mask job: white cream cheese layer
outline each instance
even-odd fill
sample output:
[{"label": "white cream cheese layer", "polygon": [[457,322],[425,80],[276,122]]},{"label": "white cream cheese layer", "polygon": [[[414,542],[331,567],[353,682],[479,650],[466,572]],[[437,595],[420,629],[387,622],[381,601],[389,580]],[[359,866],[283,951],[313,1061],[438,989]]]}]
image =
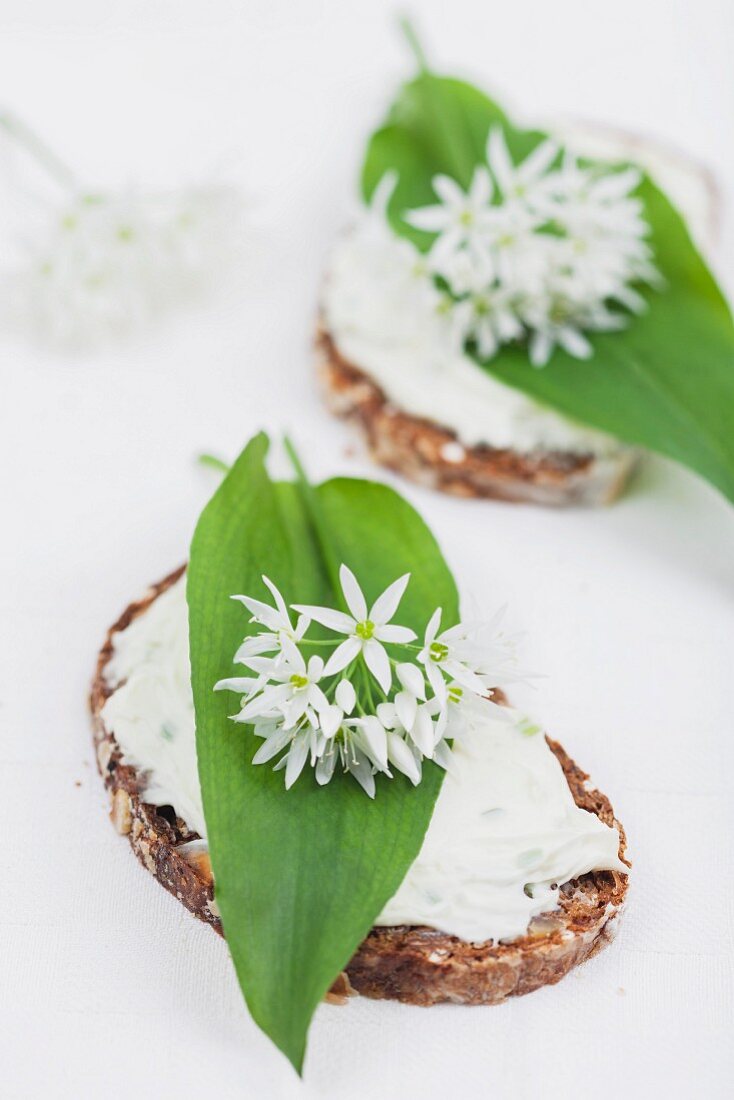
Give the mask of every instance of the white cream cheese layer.
[{"label": "white cream cheese layer", "polygon": [[422,278],[416,278],[416,256],[408,243],[398,239],[367,214],[333,247],[325,279],[321,304],[325,325],[342,357],[369,375],[396,408],[451,430],[465,447],[487,444],[497,448],[510,448],[523,453],[552,450],[605,456],[619,453],[621,445],[608,435],[577,424],[490,376],[454,346],[446,318],[436,314],[435,304],[425,296]]},{"label": "white cream cheese layer", "polygon": [[[594,815],[576,807],[560,767],[541,735],[525,735],[519,726],[489,719],[476,724],[454,745],[455,765],[446,777],[420,853],[398,891],[379,918],[378,924],[426,924],[470,941],[513,938],[525,933],[532,918],[557,906],[557,886],[587,871],[607,869],[627,870],[618,857],[619,835]],[[196,762],[194,715],[190,681],[185,581],[181,579],[125,630],[114,636],[114,655],[107,669],[107,679],[115,689],[102,710],[103,720],[118,742],[126,760],[147,776],[143,797],[154,804],[172,804],[192,829],[206,836]]]},{"label": "white cream cheese layer", "polygon": [[[435,303],[425,292],[423,280],[416,278],[416,253],[407,242],[397,239],[378,218],[366,214],[334,245],[327,268],[322,300],[324,322],[342,356],[375,380],[394,407],[452,430],[465,448],[484,444],[525,453],[554,450],[608,457],[624,449],[616,439],[573,421],[494,379],[454,346],[446,319],[436,315]],[[617,142],[606,132],[590,129],[579,131],[575,146],[610,159],[636,156],[665,188],[668,184],[700,237],[710,236],[711,206],[709,190],[701,173],[675,158],[645,148]],[[574,138],[572,130],[562,136]]]},{"label": "white cream cheese layer", "polygon": [[155,805],[173,805],[191,829],[205,837],[205,826],[197,767],[194,714],[188,647],[188,623],[184,576],[152,603],[149,608],[123,631],[115,634],[113,655],[106,669],[106,681],[116,689],[104,705],[102,716],[105,725],[115,736],[123,752],[125,762],[134,766],[147,778],[143,798]]}]

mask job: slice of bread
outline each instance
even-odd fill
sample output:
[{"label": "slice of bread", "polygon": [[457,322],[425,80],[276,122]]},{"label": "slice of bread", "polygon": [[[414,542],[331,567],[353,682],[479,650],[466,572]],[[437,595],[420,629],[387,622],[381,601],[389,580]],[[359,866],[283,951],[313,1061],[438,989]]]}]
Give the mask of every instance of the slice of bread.
[{"label": "slice of bread", "polygon": [[611,503],[621,492],[639,457],[635,450],[624,447],[606,455],[544,450],[529,453],[486,445],[463,447],[452,430],[396,407],[367,373],[341,355],[331,334],[321,324],[316,335],[316,363],[319,382],[331,412],[354,423],[364,437],[371,455],[377,462],[422,485],[462,497],[486,498],[551,506],[576,505],[599,505]]},{"label": "slice of bread", "polygon": [[[326,292],[316,338],[316,364],[320,386],[331,412],[357,426],[374,460],[422,485],[455,495],[555,506],[608,504],[618,497],[639,460],[640,450],[624,445],[593,447],[581,436],[571,449],[550,449],[547,444],[524,449],[515,438],[505,439],[502,446],[493,444],[490,428],[485,443],[467,445],[448,425],[421,417],[392,399],[370,373],[368,365],[346,356],[329,324]],[[634,159],[644,166],[667,191],[686,215],[700,246],[709,251],[718,236],[719,200],[714,180],[705,167],[657,142],[595,124],[568,123],[556,129],[558,137],[592,156],[613,159]],[[503,390],[497,385],[496,408],[503,408]]]},{"label": "slice of bread", "polygon": [[[419,1005],[449,1002],[468,1004],[493,1004],[559,981],[573,967],[595,954],[610,938],[627,892],[627,874],[607,871],[586,874],[559,886],[559,909],[533,919],[525,936],[507,943],[470,943],[427,927],[374,927],[333,987],[329,999],[336,1001],[353,992],[374,998],[388,998]],[[119,834],[126,836],[142,865],[192,913],[222,934],[222,928],[214,897],[212,871],[205,845],[171,806],[154,806],[141,800],[143,777],[122,759],[120,748],[101,718],[102,707],[112,691],[104,675],[113,651],[112,635],[123,630],[182,575],[182,566],[126,609],[109,631],[98,658],[90,699],[97,763],[111,799],[111,819]],[[620,858],[624,859],[626,838],[606,796],[588,786],[588,778],[557,742],[547,739],[561,766],[576,803],[620,831]]]}]

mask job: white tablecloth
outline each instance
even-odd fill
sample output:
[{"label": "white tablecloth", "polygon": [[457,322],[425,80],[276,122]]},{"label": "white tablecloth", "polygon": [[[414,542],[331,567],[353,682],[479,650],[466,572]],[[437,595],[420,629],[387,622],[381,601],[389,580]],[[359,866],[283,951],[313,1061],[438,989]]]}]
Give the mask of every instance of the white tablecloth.
[{"label": "white tablecloth", "polygon": [[[317,1011],[303,1085],[246,1015],[224,944],[154,883],[110,826],[90,747],[85,694],[103,631],[128,601],[184,558],[193,524],[216,479],[193,463],[201,448],[232,456],[258,426],[292,431],[314,475],[373,473],[320,404],[311,379],[309,344],[322,257],[345,217],[364,136],[405,67],[386,2],[123,2],[113,5],[7,0],[0,39],[1,92],[94,184],[175,183],[209,173],[224,154],[238,153],[234,174],[255,196],[245,275],[216,299],[123,348],[65,359],[0,334],[2,498],[0,676],[0,882],[0,1095],[9,1098],[329,1098],[538,1097],[578,1091],[596,1096],[725,1096],[732,1072],[732,666],[734,514],[710,488],[661,460],[650,461],[626,497],[609,511],[564,513],[450,500],[401,485],[437,532],[466,597],[487,611],[508,602],[511,626],[527,631],[525,661],[548,677],[519,696],[607,790],[628,830],[634,866],[629,908],[615,945],[557,986],[497,1008],[427,1010],[362,1000]],[[416,4],[438,61],[493,83],[524,111],[578,114],[655,132],[711,162],[729,194],[734,180],[730,6],[724,0],[532,4],[455,3]],[[718,259],[731,287],[734,256],[730,221]]]}]

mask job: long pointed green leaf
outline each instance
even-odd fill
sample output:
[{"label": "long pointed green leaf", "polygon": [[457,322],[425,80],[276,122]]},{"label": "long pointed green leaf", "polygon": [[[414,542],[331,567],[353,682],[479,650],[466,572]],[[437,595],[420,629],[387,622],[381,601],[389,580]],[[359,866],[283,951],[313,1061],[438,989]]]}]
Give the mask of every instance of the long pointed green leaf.
[{"label": "long pointed green leaf", "polygon": [[[227,940],[248,1006],[255,1020],[301,1072],[308,1026],[315,1009],[401,881],[420,848],[444,774],[429,763],[417,789],[401,776],[379,782],[372,802],[349,776],[337,775],[327,787],[318,787],[309,768],[290,791],[284,790],[282,774],[250,763],[257,741],[249,728],[229,722],[233,699],[211,689],[218,678],[230,674],[233,653],[247,630],[241,606],[229,598],[234,593],[264,594],[261,573],[272,578],[290,602],[333,603],[334,596],[296,487],[270,481],[264,467],[267,440],[260,435],[246,448],[201,516],[192,544],[187,584],[192,680],[196,715],[199,770],[218,903]],[[400,621],[421,632],[435,604],[443,604],[447,623],[457,620],[456,586],[431,534],[413,509],[388,487],[363,481],[334,480],[316,489],[337,556],[356,572],[370,600],[405,570],[414,573],[401,607]]]}]

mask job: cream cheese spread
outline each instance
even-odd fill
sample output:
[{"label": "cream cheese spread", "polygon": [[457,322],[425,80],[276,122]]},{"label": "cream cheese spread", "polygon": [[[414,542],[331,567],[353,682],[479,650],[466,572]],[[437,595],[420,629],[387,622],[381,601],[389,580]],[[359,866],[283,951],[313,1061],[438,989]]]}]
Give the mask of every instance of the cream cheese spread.
[{"label": "cream cheese spread", "polygon": [[[454,745],[454,764],[444,781],[422,848],[398,891],[378,919],[377,924],[425,924],[469,941],[511,939],[526,933],[531,918],[557,907],[557,886],[590,870],[627,870],[618,857],[619,833],[575,805],[559,764],[540,734],[528,735],[520,723],[479,719]],[[172,804],[190,827],[205,837],[206,831],[197,771],[194,714],[190,678],[185,578],[181,579],[152,603],[149,609],[113,637],[114,651],[105,674],[113,689],[101,716],[119,744],[126,762],[135,766],[145,778],[144,799],[157,805]]]},{"label": "cream cheese spread", "polygon": [[[379,216],[364,212],[350,231],[336,243],[328,262],[322,298],[324,323],[342,357],[374,379],[394,407],[452,430],[465,448],[484,444],[525,453],[557,451],[611,458],[627,448],[611,436],[577,423],[493,378],[454,345],[448,318],[437,313],[434,297],[427,292],[421,258],[407,241],[396,238]],[[594,131],[582,130],[575,145],[609,158],[636,155],[665,187],[670,180],[671,190],[678,196],[699,236],[706,236],[711,213],[710,195],[701,174],[654,150],[640,159],[641,147],[630,148],[610,138],[605,130],[593,140]]]}]

